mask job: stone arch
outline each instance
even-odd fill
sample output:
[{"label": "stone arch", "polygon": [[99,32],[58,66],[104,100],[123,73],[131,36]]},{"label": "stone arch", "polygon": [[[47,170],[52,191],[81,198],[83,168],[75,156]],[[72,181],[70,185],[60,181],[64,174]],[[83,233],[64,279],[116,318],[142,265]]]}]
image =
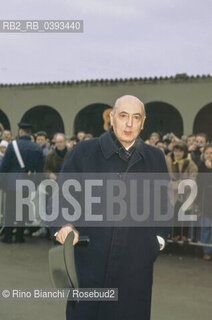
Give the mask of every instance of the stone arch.
[{"label": "stone arch", "polygon": [[211,102],[201,108],[197,114],[194,121],[193,128],[193,132],[196,133],[202,133],[202,132],[207,134],[210,140],[212,140],[212,102]]},{"label": "stone arch", "polygon": [[8,118],[6,114],[0,109],[0,123],[3,125],[4,129],[9,130],[11,130],[10,123]]},{"label": "stone arch", "polygon": [[177,136],[180,138],[183,134],[183,121],[182,117],[180,113],[175,107],[170,104],[164,102],[158,101],[154,101],[156,102],[150,102],[145,104],[146,112],[147,117],[145,122],[143,131],[141,132],[141,136],[144,140],[148,138],[152,132],[158,132],[162,135],[172,132]]},{"label": "stone arch", "polygon": [[91,133],[94,137],[98,137],[100,135],[105,131],[103,127],[104,127],[103,113],[106,109],[111,108],[113,108],[109,105],[101,103],[96,103],[88,105],[79,111],[75,118],[74,125],[74,131],[76,135],[78,131],[83,131],[87,133]]},{"label": "stone arch", "polygon": [[58,112],[53,108],[49,106],[44,105],[40,105],[31,108],[24,114],[21,120],[21,121],[26,122],[27,122],[33,125],[33,130],[34,132],[41,131],[46,131],[49,137],[52,138],[53,136],[56,132],[60,132],[64,133],[64,124],[62,118]]}]

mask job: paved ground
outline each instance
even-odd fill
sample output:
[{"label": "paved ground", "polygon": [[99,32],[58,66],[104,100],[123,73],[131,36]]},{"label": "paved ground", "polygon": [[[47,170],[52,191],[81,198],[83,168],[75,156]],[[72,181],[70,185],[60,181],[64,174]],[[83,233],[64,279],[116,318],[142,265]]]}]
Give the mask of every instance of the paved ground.
[{"label": "paved ground", "polygon": [[[208,320],[212,319],[212,262],[204,262],[198,252],[191,252],[191,250],[184,250],[172,247],[168,252],[160,255],[155,265],[152,308],[152,320]],[[51,242],[45,239],[27,239],[26,243],[22,245],[19,244],[7,245],[0,243],[0,289],[7,288],[49,288],[51,286],[48,274],[48,250],[51,246]],[[65,301],[53,301],[41,300],[37,301],[33,300],[12,300],[0,298],[0,319],[3,320],[61,320],[65,319],[64,313],[65,307]]]},{"label": "paved ground", "polygon": [[190,252],[183,252],[181,251],[176,254],[176,250],[174,254],[161,254],[155,265],[153,293],[152,308],[152,320],[208,320],[212,319],[212,261],[208,262],[203,261],[199,255],[190,254]]}]

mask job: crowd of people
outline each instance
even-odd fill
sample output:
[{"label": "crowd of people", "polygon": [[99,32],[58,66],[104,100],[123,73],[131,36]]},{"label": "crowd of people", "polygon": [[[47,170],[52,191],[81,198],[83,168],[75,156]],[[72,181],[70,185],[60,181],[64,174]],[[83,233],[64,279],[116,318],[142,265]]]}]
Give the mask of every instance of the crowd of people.
[{"label": "crowd of people", "polygon": [[[181,180],[186,177],[197,181],[197,185],[201,185],[196,200],[187,210],[187,215],[195,211],[201,216],[202,227],[197,228],[179,226],[175,226],[172,231],[171,236],[172,241],[176,242],[181,241],[185,242],[192,241],[199,241],[203,243],[203,258],[206,260],[212,260],[212,246],[207,246],[212,244],[212,213],[210,210],[210,204],[205,205],[205,203],[210,201],[212,194],[210,187],[212,183],[210,175],[201,175],[201,173],[212,173],[212,145],[209,141],[205,133],[192,134],[186,137],[178,137],[173,133],[166,133],[164,136],[157,132],[153,132],[145,142],[158,148],[163,152],[166,159],[168,169],[174,189],[174,200],[175,215],[176,217],[182,204],[188,198],[189,190],[184,195],[178,194],[178,187]],[[92,139],[93,136],[82,131],[78,132],[77,135],[68,139],[63,133],[56,133],[50,141],[45,131],[40,131],[35,134],[30,134],[31,141],[39,145],[42,150],[44,159],[43,170],[47,178],[57,180],[57,175],[68,155],[74,147],[79,141]],[[0,166],[8,146],[13,140],[11,131],[2,129],[4,128],[0,124]],[[34,236],[47,235],[47,228],[41,228],[35,229],[33,228],[24,230],[25,233],[30,233]],[[4,243],[4,230],[1,236]]]},{"label": "crowd of people", "polygon": [[[0,125],[1,130],[0,141],[0,169],[1,175],[0,188],[4,188],[6,196],[3,201],[1,192],[1,215],[5,220],[9,215],[13,221],[13,212],[16,210],[13,206],[15,201],[14,190],[15,182],[13,178],[14,172],[22,171],[20,160],[18,160],[18,155],[14,156],[15,149],[13,143],[15,140],[19,146],[24,155],[26,161],[24,170],[27,170],[27,175],[30,172],[42,172],[45,178],[57,180],[57,175],[62,166],[75,144],[82,140],[87,140],[92,138],[92,134],[86,134],[82,131],[69,139],[62,133],[55,133],[51,140],[48,137],[46,131],[40,131],[33,135],[31,125],[23,122],[18,123],[19,128],[19,135],[13,139],[11,131],[4,129],[2,125]],[[34,236],[48,235],[48,228],[37,228],[33,227],[29,228],[19,227],[16,229],[8,226],[1,229],[1,242],[11,244],[15,235],[15,242],[21,243],[25,242],[24,235],[31,234]],[[1,181],[5,180],[3,174],[5,173],[11,173],[7,186]],[[38,224],[42,221],[38,219],[36,222]],[[1,224],[7,224],[4,219]],[[12,179],[14,183],[11,183]],[[11,202],[9,199],[11,196]]]},{"label": "crowd of people", "polygon": [[[166,159],[168,171],[170,175],[174,191],[174,200],[175,218],[176,220],[180,209],[190,193],[189,187],[185,192],[185,194],[179,194],[178,189],[179,184],[182,179],[191,179],[196,181],[198,188],[197,196],[193,204],[187,209],[186,214],[192,214],[194,212],[200,216],[201,227],[191,227],[175,226],[172,231],[172,240],[176,242],[180,240],[184,242],[190,241],[201,242],[204,244],[212,245],[212,216],[210,200],[212,196],[212,181],[210,173],[212,173],[212,144],[205,133],[192,134],[186,137],[179,138],[173,133],[168,133],[163,136],[156,132],[153,132],[150,136],[146,143],[153,145],[161,150],[164,154]],[[212,246],[203,246],[203,258],[206,260],[211,260],[212,256]]]}]

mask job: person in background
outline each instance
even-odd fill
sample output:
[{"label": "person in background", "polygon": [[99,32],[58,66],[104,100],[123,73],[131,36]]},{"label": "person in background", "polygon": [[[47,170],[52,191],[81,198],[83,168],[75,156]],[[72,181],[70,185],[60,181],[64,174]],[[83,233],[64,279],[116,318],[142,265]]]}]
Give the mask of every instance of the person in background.
[{"label": "person in background", "polygon": [[3,130],[1,138],[2,140],[6,140],[9,144],[12,140],[12,134],[10,130]]},{"label": "person in background", "polygon": [[162,139],[165,144],[165,154],[169,154],[173,149],[173,145],[177,142],[182,141],[172,132],[170,133],[166,133],[168,134],[164,135]]},{"label": "person in background", "polygon": [[172,141],[171,135],[168,133],[162,137],[162,140],[164,144],[165,148],[165,154],[168,155],[172,150],[173,145],[172,145],[171,141]]},{"label": "person in background", "polygon": [[[62,133],[59,133],[55,134],[53,139],[55,148],[50,152],[47,154],[45,159],[43,171],[44,172],[46,177],[49,179],[56,181],[58,172],[60,171],[63,163],[69,151],[66,145],[66,139],[64,134]],[[44,236],[48,235],[48,229],[43,227],[40,228],[31,234],[33,235],[31,236],[36,237]]]},{"label": "person in background", "polygon": [[68,149],[72,150],[71,149],[80,141],[77,137],[78,136],[73,136],[73,138],[72,136],[67,144]]},{"label": "person in background", "polygon": [[53,150],[54,148],[52,144],[51,143],[50,139],[48,138],[47,137],[46,144],[46,145],[49,150],[49,152]]},{"label": "person in background", "polygon": [[8,142],[6,140],[2,140],[0,144],[0,165],[1,165],[2,160],[5,154],[6,150],[8,146]]},{"label": "person in background", "polygon": [[43,155],[46,156],[50,151],[47,146],[47,133],[44,131],[40,131],[36,133],[36,143],[41,147],[43,151]]},{"label": "person in background", "polygon": [[85,136],[85,132],[83,131],[79,131],[77,134],[77,139],[78,137],[79,141],[82,141],[83,140]]},{"label": "person in background", "polygon": [[186,138],[186,142],[188,149],[188,151],[189,153],[195,150],[196,144],[196,138],[195,134],[191,134]]},{"label": "person in background", "polygon": [[191,151],[191,158],[195,163],[198,167],[200,167],[202,163],[202,153],[204,148],[208,142],[208,138],[206,134],[204,133],[200,133],[196,134],[194,149],[195,150]]},{"label": "person in background", "polygon": [[[3,185],[1,185],[6,195],[4,215],[5,228],[4,229],[1,237],[1,241],[8,244],[12,243],[12,232],[14,228],[13,226],[16,221],[16,183],[17,179],[25,179],[32,174],[38,173],[42,173],[43,170],[44,158],[41,147],[31,141],[32,127],[29,123],[20,122],[18,123],[19,131],[19,138],[17,141],[18,148],[22,158],[24,164],[24,168],[21,167],[14,149],[14,147],[11,142],[7,148],[0,167],[0,173],[4,174]],[[15,242],[21,243],[25,242],[24,235],[24,227],[28,214],[26,213],[26,209],[23,205],[23,210],[22,214],[23,216],[22,220],[16,229],[17,229],[15,236]]]},{"label": "person in background", "polygon": [[162,140],[158,140],[155,144],[155,146],[161,150],[164,154],[165,156],[165,145],[163,141]]},{"label": "person in background", "polygon": [[[166,160],[168,169],[172,182],[174,192],[173,203],[175,207],[175,223],[176,223],[179,210],[183,203],[187,198],[190,191],[186,190],[185,194],[179,194],[178,189],[179,183],[184,179],[195,179],[198,171],[198,169],[194,162],[188,157],[188,149],[186,143],[179,141],[174,144],[171,154],[167,156]],[[188,227],[183,227],[175,226],[173,232],[173,241],[179,241],[182,235],[182,241],[187,241],[188,233]],[[188,215],[192,209],[191,205],[187,211]]]},{"label": "person in background", "polygon": [[[201,242],[205,244],[212,244],[212,186],[212,144],[207,144],[203,150],[203,160],[199,168],[199,173],[197,178],[198,192],[197,203],[199,211],[201,214],[202,221],[201,236]],[[203,259],[207,261],[212,260],[212,247],[204,246],[203,249]]]},{"label": "person in background", "polygon": [[149,144],[151,145],[155,145],[157,141],[161,140],[160,139],[160,135],[156,132],[154,132],[150,135],[149,140]]},{"label": "person in background", "polygon": [[57,174],[61,169],[63,163],[69,150],[68,149],[66,145],[66,139],[64,134],[62,133],[56,133],[54,137],[55,147],[52,151],[47,154],[44,165],[44,169],[43,170],[46,175],[49,179],[57,180]]}]

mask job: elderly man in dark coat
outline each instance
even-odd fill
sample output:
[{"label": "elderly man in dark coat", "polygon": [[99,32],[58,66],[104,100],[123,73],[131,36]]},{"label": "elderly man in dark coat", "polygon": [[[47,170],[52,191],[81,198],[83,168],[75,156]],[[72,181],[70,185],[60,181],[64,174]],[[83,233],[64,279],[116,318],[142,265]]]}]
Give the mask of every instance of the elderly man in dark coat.
[{"label": "elderly man in dark coat", "polygon": [[[85,248],[75,246],[76,265],[79,278],[79,287],[84,288],[118,288],[118,301],[111,302],[107,301],[101,302],[88,301],[74,302],[68,302],[66,314],[68,320],[149,320],[150,318],[153,264],[160,250],[160,245],[155,228],[149,227],[84,227],[79,235],[88,235],[91,243]],[[139,136],[145,122],[145,113],[144,104],[136,97],[127,95],[118,99],[111,113],[111,129],[98,138],[88,141],[81,142],[73,149],[63,167],[63,172],[114,172],[119,173],[130,172],[134,173],[145,172],[167,172],[166,164],[163,153],[157,148],[145,144]],[[75,227],[71,225],[65,225],[55,234],[57,241],[63,244],[69,232],[75,232],[74,245],[78,242],[79,234]]]}]

